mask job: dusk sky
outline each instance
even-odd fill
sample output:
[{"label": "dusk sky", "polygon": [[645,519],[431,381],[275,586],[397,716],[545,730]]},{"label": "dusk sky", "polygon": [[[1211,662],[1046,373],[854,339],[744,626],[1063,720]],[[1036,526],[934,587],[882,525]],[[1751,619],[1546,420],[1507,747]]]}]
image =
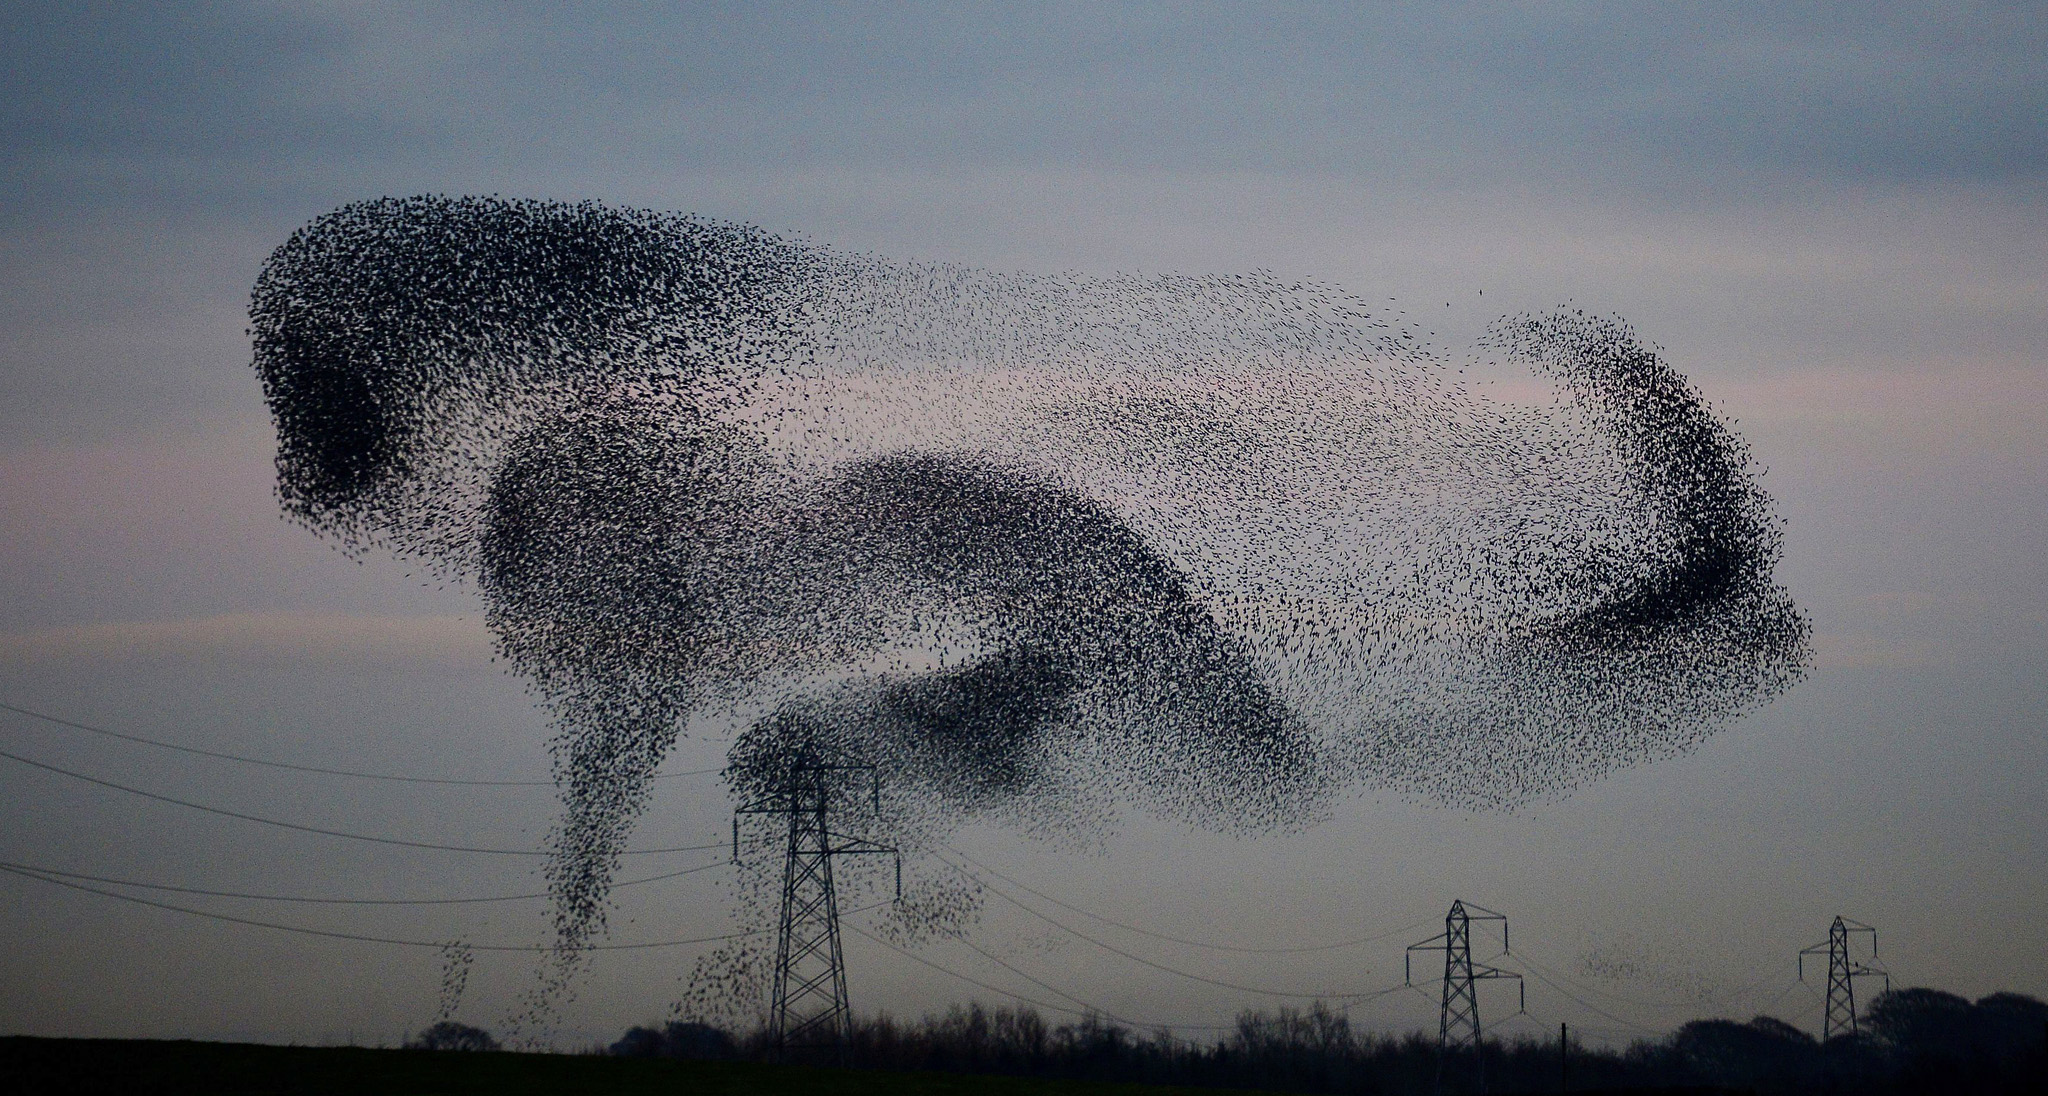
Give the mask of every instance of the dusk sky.
[{"label": "dusk sky", "polygon": [[[1288,957],[1200,950],[1039,905],[1156,967],[1116,955],[991,897],[969,945],[938,940],[917,953],[937,966],[1033,999],[1049,995],[988,956],[1124,1018],[1201,1033],[1244,1009],[1305,1001],[1214,984],[1361,994],[1401,982],[1403,945],[1430,935],[1455,897],[1509,914],[1530,1016],[1507,989],[1481,997],[1487,1022],[1620,1041],[1701,1016],[1770,1014],[1817,1029],[1821,980],[1794,984],[1794,958],[1838,913],[1874,925],[1895,983],[2048,995],[2048,19],[2041,5],[892,5],[694,5],[664,14],[554,5],[213,4],[172,7],[8,4],[0,32],[0,703],[165,742],[304,765],[436,777],[541,780],[550,719],[494,652],[476,593],[375,551],[358,562],[279,515],[274,436],[246,337],[249,292],[265,256],[302,224],[346,202],[392,194],[496,194],[694,212],[855,251],[1026,272],[1271,272],[1324,279],[1413,315],[1457,355],[1497,316],[1567,304],[1627,319],[1737,425],[1785,522],[1780,578],[1812,623],[1816,662],[1803,684],[1682,756],[1628,769],[1508,811],[1470,811],[1366,789],[1305,831],[1242,839],[1131,813],[1098,847],[1074,848],[981,826],[954,843],[1057,901],[1167,935],[1260,946],[1377,941]],[[0,874],[0,1033],[393,1043],[433,1020],[442,978],[436,950],[311,936],[174,912]],[[0,862],[204,890],[358,898],[512,895],[544,890],[537,860],[374,845],[278,829],[132,795],[0,758]],[[0,750],[148,792],[308,826],[440,843],[538,848],[556,807],[548,788],[404,785],[264,768],[126,743],[0,709]],[[362,936],[526,945],[548,938],[545,901],[419,907],[272,903],[89,884],[215,914]],[[575,1047],[664,1016],[699,946],[599,953],[557,1041]],[[726,932],[728,892],[713,869],[620,892],[612,943],[661,942]],[[913,1015],[993,993],[851,936],[853,1006]],[[635,840],[647,848],[718,843],[731,807],[713,774],[663,781]],[[533,980],[534,955],[480,951],[459,1019],[494,1028]],[[1404,991],[1354,1005],[1360,1027],[1435,1030],[1435,1001]],[[694,725],[668,768],[715,768],[734,728]],[[627,879],[716,861],[717,851],[627,859]],[[1482,380],[1511,402],[1525,379]]]}]

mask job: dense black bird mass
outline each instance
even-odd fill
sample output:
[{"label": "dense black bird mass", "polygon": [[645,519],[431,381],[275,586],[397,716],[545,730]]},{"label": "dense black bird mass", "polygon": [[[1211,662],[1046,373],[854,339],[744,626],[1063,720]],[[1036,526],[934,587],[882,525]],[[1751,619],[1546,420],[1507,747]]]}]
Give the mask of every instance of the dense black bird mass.
[{"label": "dense black bird mass", "polygon": [[975,817],[1069,831],[1103,825],[1121,803],[1231,829],[1300,824],[1335,790],[1367,783],[1467,805],[1506,805],[1688,746],[1795,683],[1807,657],[1807,626],[1773,578],[1780,534],[1741,443],[1684,379],[1619,323],[1571,311],[1500,320],[1483,345],[1555,384],[1553,407],[1516,407],[1475,396],[1414,328],[1329,285],[1271,277],[1014,275],[856,255],[699,218],[578,204],[425,197],[353,204],[306,225],[270,257],[253,292],[255,359],[277,427],[279,491],[288,514],[357,551],[382,546],[476,581],[501,650],[557,714],[556,767],[565,803],[552,875],[561,940],[570,951],[602,928],[606,889],[653,772],[688,715],[723,714],[741,727],[728,775],[740,797],[770,786],[789,757],[823,752],[878,765],[886,788],[870,824],[913,844]]}]

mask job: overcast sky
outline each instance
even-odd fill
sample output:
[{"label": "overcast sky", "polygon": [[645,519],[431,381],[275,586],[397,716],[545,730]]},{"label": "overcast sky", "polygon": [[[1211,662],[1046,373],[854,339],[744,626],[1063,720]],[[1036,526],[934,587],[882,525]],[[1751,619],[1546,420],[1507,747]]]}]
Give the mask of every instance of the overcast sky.
[{"label": "overcast sky", "polygon": [[[1203,977],[1301,992],[1374,990],[1401,980],[1401,949],[1459,896],[1511,914],[1534,1018],[1619,1038],[1702,1014],[1772,1013],[1817,1028],[1819,990],[1792,984],[1793,956],[1839,913],[1879,926],[1884,958],[1907,984],[2048,994],[2048,72],[2048,16],[2039,5],[1401,6],[711,6],[660,16],[503,5],[215,4],[178,8],[9,4],[0,34],[0,702],[183,744],[324,766],[516,780],[544,775],[547,721],[492,655],[473,594],[425,586],[397,560],[351,561],[277,515],[272,435],[244,333],[246,297],[264,255],[303,222],[351,199],[428,192],[604,200],[746,221],[839,246],[1011,270],[1281,271],[1412,304],[1455,350],[1498,314],[1568,302],[1627,317],[1741,426],[1787,521],[1786,582],[1815,625],[1818,664],[1806,684],[1692,752],[1502,815],[1365,795],[1309,832],[1242,842],[1134,818],[1101,849],[1074,853],[991,829],[960,844],[1060,901],[1176,935],[1239,943],[1381,942],[1278,961],[1190,948],[1094,925],[1118,946]],[[432,1019],[441,977],[434,951],[310,937],[159,910],[0,876],[0,1033],[392,1041]],[[0,759],[0,861],[192,887],[351,898],[512,894],[538,889],[533,861],[381,847],[277,830],[119,793]],[[552,815],[547,789],[406,787],[260,769],[118,743],[0,711],[0,750],[163,794],[316,826],[462,844],[537,845]],[[1131,964],[992,898],[976,944],[1075,996],[1132,1019],[1219,1025],[1244,1006],[1285,1003]],[[526,943],[542,938],[541,902],[420,909],[266,904],[156,892],[171,904],[358,935]],[[663,1014],[695,952],[687,946],[600,956],[563,1038],[606,1038]],[[726,924],[716,870],[623,893],[616,943],[706,936]],[[988,992],[852,939],[854,1005],[912,1014]],[[729,809],[711,778],[667,781],[640,837],[646,847],[717,841]],[[496,1027],[532,975],[531,956],[481,954],[461,1018]],[[1029,997],[1047,995],[966,948],[940,942],[925,957]],[[1407,992],[1354,1007],[1365,1026],[1433,1026],[1433,1004]],[[717,764],[713,727],[671,764]],[[629,860],[628,877],[689,866],[688,856]],[[1510,992],[1483,1001],[1490,1021],[1512,1011]]]}]

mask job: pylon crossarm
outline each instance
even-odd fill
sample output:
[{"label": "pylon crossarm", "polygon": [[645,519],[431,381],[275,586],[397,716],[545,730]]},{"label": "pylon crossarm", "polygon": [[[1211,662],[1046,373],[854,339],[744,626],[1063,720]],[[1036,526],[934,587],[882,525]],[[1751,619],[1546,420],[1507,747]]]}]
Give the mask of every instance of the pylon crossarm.
[{"label": "pylon crossarm", "polygon": [[828,835],[828,840],[839,840],[846,843],[828,847],[825,851],[832,855],[848,855],[879,854],[898,855],[898,849],[861,838],[848,838],[835,835]]},{"label": "pylon crossarm", "polygon": [[1831,942],[1824,942],[1801,950],[1798,954],[1798,980],[1804,982],[1804,958],[1810,955],[1825,955],[1830,953]]},{"label": "pylon crossarm", "polygon": [[1418,951],[1433,952],[1449,951],[1450,946],[1447,940],[1448,933],[1441,933],[1426,941],[1408,946],[1404,953],[1404,984],[1412,984],[1412,954]]}]

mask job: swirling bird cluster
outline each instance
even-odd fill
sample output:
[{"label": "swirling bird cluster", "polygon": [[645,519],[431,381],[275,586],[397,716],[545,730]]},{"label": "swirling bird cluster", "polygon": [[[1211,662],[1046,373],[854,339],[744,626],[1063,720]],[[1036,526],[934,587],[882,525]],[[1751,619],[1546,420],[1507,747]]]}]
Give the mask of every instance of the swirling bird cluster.
[{"label": "swirling bird cluster", "polygon": [[1085,835],[1135,808],[1227,830],[1301,826],[1342,789],[1373,786],[1464,805],[1507,805],[1687,747],[1795,684],[1807,660],[1807,624],[1774,578],[1781,533],[1741,442],[1689,382],[1619,322],[1570,310],[1498,320],[1477,349],[1550,385],[1549,405],[1497,403],[1474,392],[1415,326],[1329,284],[1271,276],[1010,274],[856,254],[725,222],[592,204],[420,197],[354,203],[307,224],[270,256],[252,294],[254,356],[278,434],[278,490],[287,515],[353,550],[395,551],[476,584],[500,651],[552,711],[562,811],[550,874],[560,941],[571,951],[603,930],[608,886],[657,767],[691,717],[736,728],[728,778],[741,799],[769,791],[796,760],[824,757],[875,766],[885,790],[869,836],[913,846],[974,819]]}]

